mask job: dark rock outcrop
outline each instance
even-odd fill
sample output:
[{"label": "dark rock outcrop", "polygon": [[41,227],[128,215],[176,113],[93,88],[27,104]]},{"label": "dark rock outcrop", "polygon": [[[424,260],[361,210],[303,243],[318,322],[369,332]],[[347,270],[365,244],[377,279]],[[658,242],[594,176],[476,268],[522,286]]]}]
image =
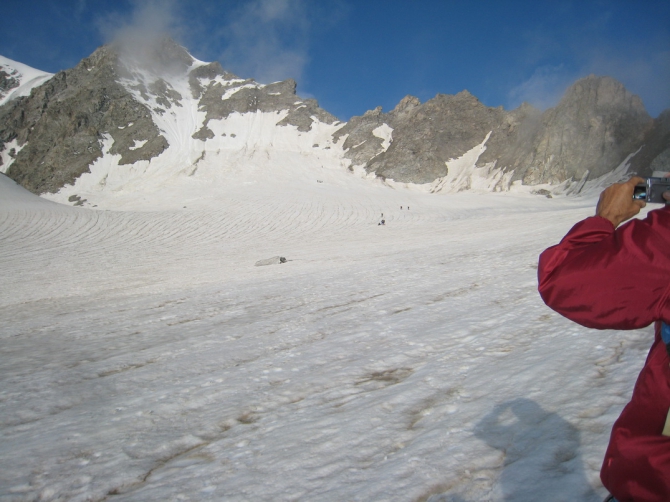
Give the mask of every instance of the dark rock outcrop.
[{"label": "dark rock outcrop", "polygon": [[8,71],[7,69],[0,67],[0,99],[9,93],[10,90],[16,88],[20,85],[20,81],[17,75],[18,72],[14,71]]},{"label": "dark rock outcrop", "polygon": [[662,112],[654,121],[652,127],[648,129],[644,136],[643,142],[643,146],[639,153],[631,159],[631,169],[643,176],[651,176],[654,171],[670,172],[670,109]]}]

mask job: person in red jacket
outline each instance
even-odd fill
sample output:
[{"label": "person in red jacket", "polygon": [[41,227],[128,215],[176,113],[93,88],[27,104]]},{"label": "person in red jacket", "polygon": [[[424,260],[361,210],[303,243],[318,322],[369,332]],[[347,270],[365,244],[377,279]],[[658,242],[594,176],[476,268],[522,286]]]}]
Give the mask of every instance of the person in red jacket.
[{"label": "person in red jacket", "polygon": [[[670,208],[670,204],[649,212],[646,218],[632,220],[620,226],[626,220],[638,214],[646,202],[632,199],[635,185],[645,180],[635,177],[624,183],[612,185],[601,194],[595,215],[577,223],[558,244],[545,250],[540,257],[538,271],[539,291],[545,303],[560,314],[586,327],[600,329],[640,329],[655,322],[655,339],[635,385],[632,397],[613,426],[601,471],[601,480],[617,502],[670,502]],[[670,202],[670,192],[665,192],[663,197]]]}]

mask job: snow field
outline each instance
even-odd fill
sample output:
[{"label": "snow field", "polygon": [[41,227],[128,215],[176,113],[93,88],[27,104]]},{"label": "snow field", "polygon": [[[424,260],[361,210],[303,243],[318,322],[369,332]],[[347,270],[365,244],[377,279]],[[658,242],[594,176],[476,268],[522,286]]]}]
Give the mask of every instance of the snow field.
[{"label": "snow field", "polygon": [[[66,207],[35,197],[0,175],[0,431],[0,500],[429,500],[433,501],[528,500],[601,500],[604,494],[597,477],[612,422],[626,403],[653,336],[651,329],[627,332],[589,330],[570,323],[545,307],[536,292],[537,255],[560,239],[573,223],[592,213],[595,200],[548,199],[523,195],[429,194],[346,179],[324,168],[333,175],[320,184],[307,174],[295,184],[240,177],[204,200],[181,186],[196,207],[147,211],[113,211]],[[100,197],[108,208],[140,205],[129,197]],[[288,263],[254,268],[257,259],[285,255]],[[177,196],[167,187],[147,198]],[[376,225],[383,211],[386,226]]]}]

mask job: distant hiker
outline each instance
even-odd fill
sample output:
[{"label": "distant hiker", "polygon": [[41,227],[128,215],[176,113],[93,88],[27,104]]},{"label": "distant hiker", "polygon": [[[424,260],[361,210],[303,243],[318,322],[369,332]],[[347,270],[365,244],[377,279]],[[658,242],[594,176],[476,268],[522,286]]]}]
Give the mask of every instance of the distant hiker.
[{"label": "distant hiker", "polygon": [[667,298],[670,281],[670,191],[662,194],[667,202],[663,208],[650,210],[645,219],[632,219],[619,227],[621,223],[639,213],[646,202],[632,199],[635,186],[645,180],[633,176],[627,183],[614,184],[601,193],[594,216],[577,223],[559,243],[543,252],[539,260],[539,292],[547,305],[567,318],[589,328],[626,330],[643,328],[655,322],[654,341],[633,390],[632,397],[613,426],[600,475],[603,484],[617,501],[667,502],[670,498],[670,373],[668,366],[670,351],[670,303]]},{"label": "distant hiker", "polygon": [[378,225],[385,225],[385,221],[383,218]]},{"label": "distant hiker", "polygon": [[403,208],[403,206],[400,206],[400,210],[404,209]]}]

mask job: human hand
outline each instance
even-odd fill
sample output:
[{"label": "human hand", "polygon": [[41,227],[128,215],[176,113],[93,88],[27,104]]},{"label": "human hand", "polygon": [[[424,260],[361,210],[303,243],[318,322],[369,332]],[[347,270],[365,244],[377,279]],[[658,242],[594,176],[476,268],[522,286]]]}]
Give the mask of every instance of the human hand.
[{"label": "human hand", "polygon": [[[602,192],[599,199],[596,210],[596,215],[606,218],[612,223],[615,228],[624,221],[638,214],[641,209],[647,205],[645,201],[633,199],[633,195],[634,189],[637,184],[644,183],[644,179],[639,177],[634,177],[624,183],[613,184]],[[670,192],[666,192],[664,195],[670,197]]]}]

